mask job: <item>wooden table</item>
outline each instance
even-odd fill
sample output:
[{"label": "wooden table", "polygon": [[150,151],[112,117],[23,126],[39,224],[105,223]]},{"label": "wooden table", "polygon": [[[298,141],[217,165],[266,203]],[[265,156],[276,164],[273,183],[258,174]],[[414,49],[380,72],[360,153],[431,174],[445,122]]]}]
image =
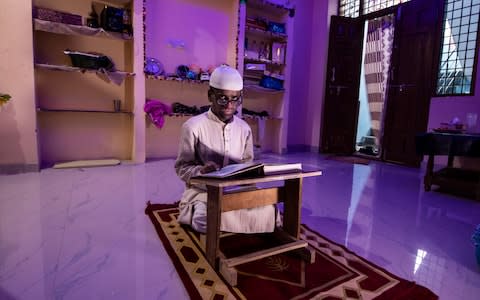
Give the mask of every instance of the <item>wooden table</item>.
[{"label": "wooden table", "polygon": [[[480,157],[480,134],[468,134],[446,133],[439,133],[433,132],[431,133],[420,134],[416,136],[416,149],[418,154],[423,155],[428,155],[428,159],[424,181],[424,187],[425,191],[430,191],[433,184],[460,192],[468,192],[476,194],[477,199],[480,199],[480,171],[462,168],[454,167],[453,162],[455,156],[470,157]],[[437,171],[434,171],[434,156],[441,155],[448,156],[447,166]]]},{"label": "wooden table", "polygon": [[[312,252],[306,250],[307,242],[299,240],[301,216],[302,184],[302,178],[322,175],[321,171],[306,172],[277,175],[272,175],[247,179],[217,179],[197,178],[191,179],[191,184],[205,184],[207,188],[207,221],[206,244],[206,254],[208,262],[217,270],[219,270],[232,285],[236,285],[236,272],[233,267],[245,263],[288,251],[297,251],[304,259],[313,261]],[[221,212],[262,206],[284,202],[283,227],[281,231],[276,231],[276,235],[280,234],[285,243],[279,246],[233,258],[226,259],[219,252]],[[224,188],[241,185],[273,182],[275,181],[284,181],[284,185],[279,187],[258,189],[236,192],[225,192]]]}]

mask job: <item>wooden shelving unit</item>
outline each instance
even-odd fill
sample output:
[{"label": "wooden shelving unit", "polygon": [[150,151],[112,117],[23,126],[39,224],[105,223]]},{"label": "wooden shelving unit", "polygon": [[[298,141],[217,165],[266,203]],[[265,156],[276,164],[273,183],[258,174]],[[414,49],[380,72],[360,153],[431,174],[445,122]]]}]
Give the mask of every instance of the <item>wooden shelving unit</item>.
[{"label": "wooden shelving unit", "polygon": [[67,35],[74,36],[91,36],[95,37],[115,39],[122,40],[132,40],[132,35],[122,33],[107,31],[102,28],[93,28],[86,26],[74,25],[61,23],[42,20],[34,18],[33,20],[34,30]]},{"label": "wooden shelving unit", "polygon": [[[264,0],[251,0],[242,6],[241,13],[246,18],[239,21],[240,27],[239,37],[246,40],[239,42],[239,64],[243,69],[245,81],[243,108],[256,112],[268,111],[269,117],[250,116],[244,114],[243,117],[252,128],[254,135],[254,146],[262,152],[283,153],[286,149],[286,135],[288,127],[289,83],[290,79],[288,66],[291,60],[289,55],[292,42],[294,18],[291,8]],[[268,88],[260,85],[262,75],[269,76],[283,81],[283,89]],[[277,55],[272,61],[273,45],[278,43],[285,46],[283,54],[283,61],[279,60]],[[286,32],[270,32],[267,26],[269,21],[285,25]],[[257,50],[259,57],[255,56]],[[244,45],[250,48],[245,49]]]},{"label": "wooden shelving unit", "polygon": [[[139,90],[136,75],[139,70],[139,65],[135,63],[135,48],[143,49],[143,26],[136,26],[132,20],[133,34],[113,32],[98,28],[54,22],[33,18],[35,85],[40,163],[44,165],[64,161],[103,159],[107,158],[125,161],[143,162],[145,158],[142,152],[144,141],[138,138],[145,129],[137,126],[137,119],[144,116],[138,113],[144,102],[143,92]],[[114,71],[73,67],[70,58],[62,52],[66,49],[82,52],[103,54],[111,58],[115,65]],[[92,9],[92,2],[88,0],[67,1],[49,0],[33,0],[33,6],[80,15],[85,21]],[[143,9],[143,0],[104,0],[105,5],[128,9],[134,18],[134,11]],[[113,100],[120,101],[121,107],[119,111],[114,110]]]}]

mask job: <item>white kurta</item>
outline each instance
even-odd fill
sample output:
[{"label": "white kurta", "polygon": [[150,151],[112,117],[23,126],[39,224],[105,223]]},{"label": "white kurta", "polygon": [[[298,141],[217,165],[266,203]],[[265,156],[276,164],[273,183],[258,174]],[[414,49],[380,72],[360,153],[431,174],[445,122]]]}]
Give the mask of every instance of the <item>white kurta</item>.
[{"label": "white kurta", "polygon": [[[202,202],[206,204],[207,198],[205,187],[199,186],[193,186],[189,185],[190,178],[200,174],[200,170],[207,161],[212,161],[221,166],[225,166],[229,164],[248,162],[253,160],[252,132],[248,124],[235,116],[229,124],[223,122],[210,110],[202,114],[191,118],[183,124],[178,154],[175,164],[175,169],[179,177],[186,182],[187,187],[180,201],[178,222],[192,226],[195,203]],[[262,232],[272,232],[275,227],[276,210],[274,204],[262,207],[225,212],[221,216],[221,230],[229,232],[255,233]]]}]

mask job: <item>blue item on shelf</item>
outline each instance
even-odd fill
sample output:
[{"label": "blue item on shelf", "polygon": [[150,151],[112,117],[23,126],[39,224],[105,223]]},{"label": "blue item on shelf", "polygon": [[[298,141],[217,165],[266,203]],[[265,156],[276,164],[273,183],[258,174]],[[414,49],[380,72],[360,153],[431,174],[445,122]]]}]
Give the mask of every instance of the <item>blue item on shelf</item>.
[{"label": "blue item on shelf", "polygon": [[194,72],[190,70],[188,72],[187,70],[186,77],[188,79],[194,80],[197,79],[198,75]]},{"label": "blue item on shelf", "polygon": [[180,78],[184,79],[187,78],[187,73],[190,71],[188,66],[184,65],[179,65],[176,70],[176,75]]},{"label": "blue item on shelf", "polygon": [[148,75],[160,75],[164,72],[162,64],[157,59],[153,58],[147,58],[145,63],[144,72]]},{"label": "blue item on shelf", "polygon": [[109,31],[118,32],[122,32],[124,29],[124,9],[114,7],[106,5],[102,11],[100,21],[101,19],[101,27],[106,30]]},{"label": "blue item on shelf", "polygon": [[283,80],[278,79],[270,76],[264,75],[261,80],[260,82],[260,86],[271,89],[279,90],[283,90]]},{"label": "blue item on shelf", "polygon": [[268,24],[268,31],[275,33],[286,34],[286,30],[285,25],[284,23],[281,23],[269,21]]}]

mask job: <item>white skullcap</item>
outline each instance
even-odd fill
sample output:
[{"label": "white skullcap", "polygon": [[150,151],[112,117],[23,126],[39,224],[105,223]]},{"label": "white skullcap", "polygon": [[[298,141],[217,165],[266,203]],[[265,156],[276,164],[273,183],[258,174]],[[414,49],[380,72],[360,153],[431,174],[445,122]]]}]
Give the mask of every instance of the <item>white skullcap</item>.
[{"label": "white skullcap", "polygon": [[212,87],[223,90],[239,91],[243,89],[243,80],[239,72],[235,69],[226,65],[223,65],[216,68],[212,73],[210,77],[209,85]]}]

